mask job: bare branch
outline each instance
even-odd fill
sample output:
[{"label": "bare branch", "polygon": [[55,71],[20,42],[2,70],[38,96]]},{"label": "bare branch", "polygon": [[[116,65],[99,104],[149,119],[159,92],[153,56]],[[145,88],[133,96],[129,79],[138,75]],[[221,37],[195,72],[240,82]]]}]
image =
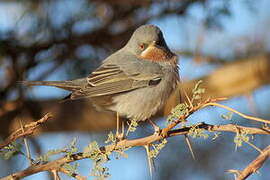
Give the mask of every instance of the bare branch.
[{"label": "bare branch", "polygon": [[250,176],[250,175],[258,170],[270,156],[270,145],[266,147],[258,157],[254,160],[242,171],[240,172],[239,170],[238,172],[239,176],[238,174],[237,180],[243,180]]}]

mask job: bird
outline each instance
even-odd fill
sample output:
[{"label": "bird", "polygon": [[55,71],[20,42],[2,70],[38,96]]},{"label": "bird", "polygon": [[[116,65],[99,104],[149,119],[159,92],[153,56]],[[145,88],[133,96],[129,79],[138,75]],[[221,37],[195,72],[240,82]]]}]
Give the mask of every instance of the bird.
[{"label": "bird", "polygon": [[30,86],[53,86],[67,90],[71,92],[65,99],[73,100],[85,98],[88,98],[98,111],[109,111],[116,112],[121,117],[138,121],[144,121],[151,118],[154,115],[162,108],[169,97],[176,88],[179,81],[178,67],[177,62],[177,56],[168,47],[166,43],[162,32],[159,27],[151,24],[139,26],[134,32],[126,44],[120,49],[103,60],[99,67],[86,77],[74,80],[58,81],[22,81],[23,84]]}]

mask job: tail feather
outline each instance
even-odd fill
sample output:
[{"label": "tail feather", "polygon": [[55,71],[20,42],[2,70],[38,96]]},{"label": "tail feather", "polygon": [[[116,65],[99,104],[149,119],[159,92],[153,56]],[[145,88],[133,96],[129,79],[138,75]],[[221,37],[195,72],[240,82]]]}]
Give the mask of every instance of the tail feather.
[{"label": "tail feather", "polygon": [[66,90],[73,91],[81,89],[87,82],[88,81],[84,78],[85,79],[80,79],[68,81],[21,81],[22,84],[28,86],[53,86],[59,88],[65,89]]}]

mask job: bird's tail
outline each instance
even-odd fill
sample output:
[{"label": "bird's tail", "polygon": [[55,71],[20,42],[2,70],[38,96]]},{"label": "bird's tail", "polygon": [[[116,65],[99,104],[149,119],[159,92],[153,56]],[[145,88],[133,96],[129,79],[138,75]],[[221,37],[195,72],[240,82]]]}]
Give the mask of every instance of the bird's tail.
[{"label": "bird's tail", "polygon": [[71,91],[74,91],[82,88],[87,82],[88,81],[84,78],[85,79],[79,79],[67,81],[21,81],[20,83],[27,86],[52,86],[60,88]]}]

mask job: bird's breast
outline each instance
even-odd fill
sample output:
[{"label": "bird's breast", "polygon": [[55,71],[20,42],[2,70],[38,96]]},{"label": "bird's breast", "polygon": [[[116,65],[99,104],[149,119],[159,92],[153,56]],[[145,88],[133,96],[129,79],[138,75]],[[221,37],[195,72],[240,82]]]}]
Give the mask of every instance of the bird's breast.
[{"label": "bird's breast", "polygon": [[176,87],[178,80],[178,74],[174,68],[165,73],[160,82],[156,85],[150,86],[143,88],[137,89],[129,92],[123,93],[113,97],[113,104],[110,108],[110,110],[118,112],[120,115],[130,119],[135,119],[141,121],[148,119],[155,114],[163,107],[165,102]]}]

